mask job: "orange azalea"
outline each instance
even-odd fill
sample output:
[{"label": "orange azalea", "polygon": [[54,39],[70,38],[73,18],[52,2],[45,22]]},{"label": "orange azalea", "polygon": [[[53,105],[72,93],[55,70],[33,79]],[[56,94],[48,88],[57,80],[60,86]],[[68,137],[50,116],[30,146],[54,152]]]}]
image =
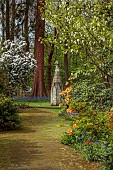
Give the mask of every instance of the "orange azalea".
[{"label": "orange azalea", "polygon": [[71,113],[72,111],[71,107],[70,106],[67,110],[66,109],[67,113]]},{"label": "orange azalea", "polygon": [[63,91],[59,93],[61,96],[65,96],[67,94],[65,93],[67,92]]},{"label": "orange azalea", "polygon": [[86,140],[85,143],[87,144],[91,143],[91,140]]},{"label": "orange azalea", "polygon": [[73,124],[73,129],[78,129],[78,126],[75,124]]},{"label": "orange azalea", "polygon": [[71,129],[67,129],[69,130],[67,131],[70,136],[72,136],[73,135],[73,131]]},{"label": "orange azalea", "polygon": [[76,113],[76,110],[72,110],[73,113]]},{"label": "orange azalea", "polygon": [[110,109],[110,111],[113,111],[113,105]]},{"label": "orange azalea", "polygon": [[66,82],[65,84],[66,86],[69,85],[69,82]]},{"label": "orange azalea", "polygon": [[113,114],[111,114],[110,113],[109,118],[113,118]]},{"label": "orange azalea", "polygon": [[65,101],[67,105],[69,102],[69,98],[66,98]]},{"label": "orange azalea", "polygon": [[68,93],[72,90],[72,87],[67,87],[69,88],[66,88],[65,92]]},{"label": "orange azalea", "polygon": [[110,123],[110,127],[113,131],[113,122],[111,120]]}]

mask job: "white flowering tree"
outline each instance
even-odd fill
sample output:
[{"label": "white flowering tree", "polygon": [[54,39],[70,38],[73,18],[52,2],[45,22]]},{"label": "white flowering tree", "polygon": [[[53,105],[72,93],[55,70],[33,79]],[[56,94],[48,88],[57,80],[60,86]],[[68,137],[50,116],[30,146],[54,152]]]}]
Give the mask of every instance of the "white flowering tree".
[{"label": "white flowering tree", "polygon": [[33,73],[35,68],[36,68],[36,61],[33,57],[33,54],[29,52],[25,52],[25,48],[26,44],[25,41],[22,41],[12,42],[9,40],[7,40],[4,44],[3,48],[2,49],[3,53],[0,59],[0,64],[4,71],[6,71],[9,80],[9,84],[13,87],[13,90],[21,89],[25,89],[27,87],[28,83],[28,81],[30,77]]},{"label": "white flowering tree", "polygon": [[[54,37],[49,37],[49,41],[54,43],[57,48],[65,54],[68,53],[70,58],[74,59],[76,57],[76,65],[73,65],[73,70],[75,70],[76,76],[82,73],[90,73],[90,79],[92,76],[92,71],[98,82],[101,80],[109,84],[113,84],[113,3],[112,1],[98,0],[100,1],[94,0],[64,0],[58,1],[58,6],[57,10],[54,1],[48,0],[48,3],[46,3],[46,17],[49,23],[55,27],[57,31],[57,35],[54,39]],[[82,75],[81,81],[84,79]]]}]

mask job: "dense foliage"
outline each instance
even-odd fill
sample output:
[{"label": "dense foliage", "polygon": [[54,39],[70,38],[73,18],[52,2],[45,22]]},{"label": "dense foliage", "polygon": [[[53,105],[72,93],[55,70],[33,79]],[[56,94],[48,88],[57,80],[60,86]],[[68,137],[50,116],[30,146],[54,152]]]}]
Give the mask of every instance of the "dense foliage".
[{"label": "dense foliage", "polygon": [[21,120],[19,115],[17,113],[18,110],[16,105],[13,102],[11,98],[4,96],[6,95],[0,94],[0,131],[5,131],[17,129],[20,127]]},{"label": "dense foliage", "polygon": [[[45,11],[42,15],[45,19],[50,29],[44,29],[48,32],[45,35],[45,45],[49,55],[51,52],[51,46],[55,54],[55,58],[45,56],[46,63],[51,60],[49,64],[54,62],[54,60],[59,59],[62,64],[65,54],[67,54],[69,61],[69,68],[72,73],[70,78],[70,82],[66,84],[67,88],[60,94],[63,96],[63,111],[61,114],[70,119],[74,120],[69,130],[65,134],[62,139],[62,143],[72,145],[79,150],[83,152],[84,157],[89,161],[101,161],[106,165],[106,169],[113,170],[113,114],[111,109],[113,105],[113,1],[93,0],[72,0],[74,1],[66,0],[67,1],[62,0],[58,1],[48,0],[44,7],[45,7]],[[26,85],[27,79],[29,74],[28,69],[34,69],[34,65],[31,64],[31,60],[32,56],[27,53],[23,50],[24,45],[20,43],[15,44],[7,41],[5,45],[7,50],[3,54],[1,60],[5,67],[4,68],[8,74],[8,78],[11,86],[19,88],[17,84],[22,86],[23,89]],[[63,70],[62,72],[62,80],[63,78]],[[36,61],[32,60],[33,64]],[[47,75],[46,70],[44,75]],[[63,68],[63,64],[60,67]]]},{"label": "dense foliage", "polygon": [[7,74],[1,67],[0,70],[0,94],[3,93],[9,96],[10,96],[12,89],[12,88],[9,83],[8,79]]},{"label": "dense foliage", "polygon": [[[54,37],[49,37],[49,40],[54,43],[56,47],[64,53],[68,53],[69,59],[73,63],[71,69],[77,73],[82,73],[86,76],[90,73],[89,79],[93,81],[105,82],[111,85],[113,77],[112,75],[113,71],[112,62],[113,64],[113,52],[112,48],[113,44],[113,26],[112,28],[113,22],[113,7],[112,2],[107,3],[103,1],[87,1],[81,0],[71,1],[67,1],[64,3],[61,1],[57,2],[57,8],[55,3],[50,0],[46,5],[47,5],[46,17],[52,25],[56,27],[57,31],[57,35],[54,39]],[[49,7],[54,6],[51,8]]]},{"label": "dense foliage", "polygon": [[62,143],[74,146],[77,149],[83,153],[85,159],[89,161],[99,161],[103,163],[106,165],[106,169],[111,170],[113,169],[113,114],[112,109],[113,111],[112,104],[113,106],[112,93],[112,88],[108,88],[102,84],[90,84],[89,82],[85,82],[77,83],[75,77],[71,75],[70,80],[70,81],[66,83],[66,89],[61,92],[62,98],[62,102],[60,105],[63,109],[62,113],[60,115],[64,116],[69,119],[74,121],[71,124],[71,128],[66,132],[62,138]]},{"label": "dense foliage", "polygon": [[74,146],[77,149],[83,154],[84,158],[88,161],[96,161],[101,162],[105,165],[107,170],[112,170],[113,168],[113,114],[112,112],[100,113],[95,112],[90,110],[86,110],[88,111],[83,112],[77,116],[76,117],[74,121],[71,125],[71,128],[66,132],[62,138],[62,143]]},{"label": "dense foliage", "polygon": [[[72,54],[73,58],[76,58],[76,63],[73,68],[73,72],[70,78],[70,84],[66,83],[67,87],[61,94],[63,98],[63,103],[61,104],[63,108],[63,112],[60,114],[69,119],[74,120],[72,124],[70,129],[65,134],[62,139],[62,143],[72,145],[83,153],[84,157],[89,161],[98,161],[102,162],[106,165],[106,169],[113,169],[113,142],[112,144],[113,136],[113,114],[110,110],[113,105],[113,75],[113,69],[112,65],[113,61],[113,52],[112,48],[113,44],[113,6],[111,1],[107,2],[101,1],[91,1],[77,0],[75,1],[66,1],[66,3],[59,2],[57,10],[48,10],[47,16],[50,20],[51,24],[55,25],[57,29],[58,39],[55,39],[54,43],[56,44],[57,48],[61,49],[64,54],[68,52],[68,54]],[[50,0],[49,3],[55,5]],[[50,17],[51,13],[54,17]]]}]

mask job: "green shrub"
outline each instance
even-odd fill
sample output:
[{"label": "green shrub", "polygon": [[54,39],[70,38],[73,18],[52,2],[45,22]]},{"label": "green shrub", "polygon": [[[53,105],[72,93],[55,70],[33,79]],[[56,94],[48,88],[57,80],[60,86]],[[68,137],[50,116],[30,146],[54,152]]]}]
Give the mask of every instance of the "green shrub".
[{"label": "green shrub", "polygon": [[66,132],[62,138],[62,143],[67,145],[71,145],[73,146],[81,152],[83,153],[85,159],[89,161],[96,161],[101,162],[104,164],[105,164],[107,170],[112,170],[113,168],[113,112],[108,112],[102,113],[94,112],[90,107],[90,109],[76,116],[74,122],[71,123],[71,128]]},{"label": "green shrub", "polygon": [[64,90],[60,93],[62,97],[62,102],[63,106],[68,105],[68,109],[69,108],[67,111],[68,113],[72,111],[73,110],[79,111],[83,110],[86,106],[91,107],[94,109],[92,110],[105,111],[109,111],[113,104],[113,87],[108,87],[104,84],[106,83],[100,83],[90,84],[92,83],[87,81],[79,82],[69,81],[67,86],[65,90]]},{"label": "green shrub", "polygon": [[108,170],[113,170],[113,141],[112,143],[113,139],[113,135],[112,134],[111,141],[109,142],[105,139],[107,138],[99,140],[98,142],[90,143],[86,145],[84,145],[83,154],[85,159],[89,161],[96,161],[101,162],[105,165],[105,169]]},{"label": "green shrub", "polygon": [[1,67],[0,70],[0,94],[3,93],[8,96],[11,96],[12,94],[13,89],[12,88],[10,84],[9,85],[9,81],[6,73],[5,70],[4,71]]},{"label": "green shrub", "polygon": [[0,131],[7,131],[9,130],[18,129],[20,125],[21,121],[20,117],[17,113],[18,109],[17,110],[17,105],[14,104],[11,98],[4,96],[6,95],[0,94]]},{"label": "green shrub", "polygon": [[70,129],[66,132],[62,138],[61,142],[64,144],[73,146],[78,150],[83,153],[84,157],[87,161],[96,161],[101,162],[105,165],[106,169],[107,170],[113,170],[113,111],[113,87],[111,86],[107,86],[105,85],[107,84],[98,82],[99,83],[93,83],[90,81],[85,80],[81,82],[74,82],[74,80],[72,76],[70,80],[70,81],[66,83],[67,88],[60,93],[62,97],[62,101],[61,105],[63,109],[59,115],[69,119],[72,120]]}]

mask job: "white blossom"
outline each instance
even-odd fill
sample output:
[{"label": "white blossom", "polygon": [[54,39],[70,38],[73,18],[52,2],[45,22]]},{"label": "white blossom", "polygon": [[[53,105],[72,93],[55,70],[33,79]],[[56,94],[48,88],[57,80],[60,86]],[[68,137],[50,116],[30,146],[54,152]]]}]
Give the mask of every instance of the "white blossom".
[{"label": "white blossom", "polygon": [[7,72],[9,78],[9,82],[14,85],[20,85],[25,78],[28,78],[31,73],[32,72],[33,72],[36,67],[36,61],[33,57],[32,53],[26,52],[25,53],[24,48],[26,44],[26,42],[24,41],[16,42],[12,42],[9,40],[8,40],[6,41],[5,41],[3,49],[2,47],[3,53],[0,59],[1,68],[2,66]]}]

